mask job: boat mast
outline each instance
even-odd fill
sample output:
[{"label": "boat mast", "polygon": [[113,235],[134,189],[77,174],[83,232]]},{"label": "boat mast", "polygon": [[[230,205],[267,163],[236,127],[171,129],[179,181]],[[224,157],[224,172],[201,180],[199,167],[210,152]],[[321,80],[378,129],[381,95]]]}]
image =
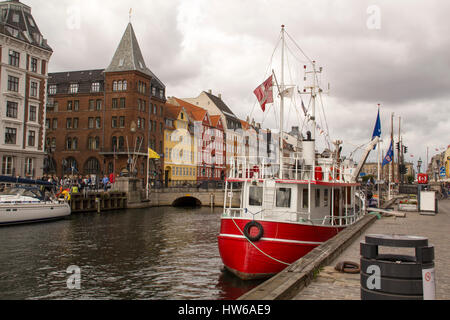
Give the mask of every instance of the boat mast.
[{"label": "boat mast", "polygon": [[280,152],[279,150],[280,156],[279,154],[280,170],[280,179],[283,179],[283,134],[284,112],[284,85],[285,87],[284,80],[284,62],[285,40],[285,25],[282,25],[281,38],[281,48],[282,52],[281,57],[281,85],[280,90],[281,94],[280,109],[280,140],[279,144]]}]

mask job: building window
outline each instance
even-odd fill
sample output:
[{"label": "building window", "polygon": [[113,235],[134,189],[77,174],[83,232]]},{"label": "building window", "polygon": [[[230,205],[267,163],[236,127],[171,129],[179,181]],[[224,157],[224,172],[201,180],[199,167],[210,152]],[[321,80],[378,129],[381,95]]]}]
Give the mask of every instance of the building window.
[{"label": "building window", "polygon": [[117,128],[117,117],[112,117],[112,128]]},{"label": "building window", "polygon": [[33,147],[35,146],[35,141],[36,135],[35,131],[29,131],[28,138],[28,146]]},{"label": "building window", "polygon": [[117,81],[114,81],[113,84],[113,91],[117,91],[118,85]]},{"label": "building window", "polygon": [[69,91],[70,94],[74,94],[78,93],[79,85],[76,83],[72,83],[74,84],[70,84]]},{"label": "building window", "polygon": [[25,161],[25,172],[24,172],[26,176],[32,176],[33,174],[33,158],[26,158]]},{"label": "building window", "polygon": [[12,175],[13,173],[13,157],[9,156],[5,156],[3,157],[2,166],[2,174],[5,175]]},{"label": "building window", "polygon": [[126,106],[126,102],[125,98],[120,98],[120,108],[124,109]]},{"label": "building window", "polygon": [[120,128],[124,128],[125,126],[125,117],[121,117],[120,116],[119,121]]},{"label": "building window", "polygon": [[16,144],[17,130],[16,128],[6,128],[5,131],[5,144],[14,145]]},{"label": "building window", "polygon": [[73,110],[74,108],[74,111],[79,111],[79,100],[75,100],[73,106],[74,106]]},{"label": "building window", "polygon": [[94,82],[93,84],[92,82],[91,88],[91,92],[99,92],[100,90],[100,83],[98,82]]},{"label": "building window", "polygon": [[52,95],[53,95],[57,93],[57,85],[50,85],[49,88],[49,94]]},{"label": "building window", "polygon": [[18,103],[9,101],[7,101],[6,117],[11,118],[17,119],[18,115]]},{"label": "building window", "polygon": [[93,175],[101,173],[100,172],[100,165],[99,161],[95,158],[90,158],[86,163],[84,170],[87,174]]},{"label": "building window", "polygon": [[71,118],[67,118],[66,123],[66,128],[68,129],[72,129],[72,120]]},{"label": "building window", "polygon": [[118,84],[117,91],[122,91],[123,90],[122,81],[118,81]]},{"label": "building window", "polygon": [[113,98],[112,101],[112,109],[118,109],[118,100],[117,98]]},{"label": "building window", "polygon": [[88,118],[88,127],[89,129],[93,129],[94,127],[94,118]]},{"label": "building window", "polygon": [[53,119],[52,128],[53,130],[54,128],[54,130],[58,128],[58,119]]},{"label": "building window", "polygon": [[31,71],[37,73],[37,69],[38,61],[36,58],[31,58]]},{"label": "building window", "polygon": [[19,78],[12,76],[8,76],[8,89],[9,91],[18,92],[19,90]]},{"label": "building window", "polygon": [[29,111],[29,121],[34,122],[36,122],[37,118],[37,107],[35,106],[30,106]]},{"label": "building window", "polygon": [[19,67],[20,61],[20,53],[17,52],[13,50],[9,50],[9,65],[17,67]]},{"label": "building window", "polygon": [[95,101],[93,100],[89,100],[89,111],[94,111],[95,109]]},{"label": "building window", "polygon": [[73,102],[71,101],[67,101],[67,111],[72,111],[73,109]]},{"label": "building window", "polygon": [[38,83],[36,82],[31,82],[30,89],[30,96],[33,97],[37,97],[38,95]]},{"label": "building window", "polygon": [[127,89],[127,82],[125,79],[123,82],[123,91],[126,91]]},{"label": "building window", "polygon": [[96,128],[99,129],[101,128],[101,118],[97,117],[96,120]]},{"label": "building window", "polygon": [[96,99],[96,109],[97,111],[101,111],[102,107],[102,100],[98,99],[97,101]]},{"label": "building window", "polygon": [[80,118],[74,118],[73,121],[73,129],[78,129],[79,119]]},{"label": "building window", "polygon": [[98,137],[89,137],[88,142],[88,146],[89,150],[99,150],[100,146],[100,138]]}]

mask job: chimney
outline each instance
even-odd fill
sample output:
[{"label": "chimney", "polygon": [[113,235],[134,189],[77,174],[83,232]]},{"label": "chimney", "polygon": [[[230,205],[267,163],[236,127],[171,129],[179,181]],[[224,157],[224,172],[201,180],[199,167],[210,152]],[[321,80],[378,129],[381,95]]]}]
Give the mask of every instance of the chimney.
[{"label": "chimney", "polygon": [[212,89],[208,90],[208,92],[211,96],[212,94],[212,90],[210,90]]},{"label": "chimney", "polygon": [[222,94],[218,94],[218,97],[221,101],[222,99]]}]

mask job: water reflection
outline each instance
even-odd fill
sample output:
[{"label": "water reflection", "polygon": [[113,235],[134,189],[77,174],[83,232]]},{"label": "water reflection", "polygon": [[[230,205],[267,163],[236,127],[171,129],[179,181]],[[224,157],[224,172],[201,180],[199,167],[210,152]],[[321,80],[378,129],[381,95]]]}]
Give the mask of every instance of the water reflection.
[{"label": "water reflection", "polygon": [[[261,282],[243,282],[224,270],[217,247],[217,237],[219,230],[221,209],[212,211],[208,208],[187,209],[183,208],[155,208],[95,214],[79,214],[63,221],[41,224],[0,228],[0,299],[185,299],[189,300],[208,299],[235,299]],[[65,270],[73,264],[81,268],[81,290],[67,290],[66,281],[70,275]]]}]

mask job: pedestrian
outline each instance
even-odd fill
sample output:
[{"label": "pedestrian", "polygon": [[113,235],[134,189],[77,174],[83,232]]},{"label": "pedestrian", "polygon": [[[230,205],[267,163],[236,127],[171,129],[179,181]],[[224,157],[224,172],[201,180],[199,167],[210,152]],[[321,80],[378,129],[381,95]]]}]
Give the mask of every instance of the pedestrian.
[{"label": "pedestrian", "polygon": [[102,181],[104,190],[106,192],[108,187],[109,181],[109,179],[105,174],[104,177]]}]

